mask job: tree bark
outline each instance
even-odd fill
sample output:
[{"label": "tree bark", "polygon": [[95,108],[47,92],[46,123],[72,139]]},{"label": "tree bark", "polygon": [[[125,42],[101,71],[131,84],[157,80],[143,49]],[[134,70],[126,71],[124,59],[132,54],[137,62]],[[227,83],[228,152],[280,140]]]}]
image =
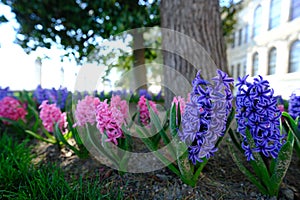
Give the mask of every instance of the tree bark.
[{"label": "tree bark", "polygon": [[133,73],[132,73],[134,77],[131,78],[133,78],[131,82],[131,89],[133,89],[134,90],[144,88],[142,89],[147,89],[147,73],[145,63],[145,54],[144,41],[143,32],[137,29],[135,29],[132,34],[133,38],[133,52],[134,66]]},{"label": "tree bark", "polygon": [[[172,73],[168,70],[164,70],[164,79],[165,87],[172,83],[174,88],[175,87],[181,88],[181,81],[177,81],[179,76],[184,76],[190,84],[197,72],[200,68],[202,77],[206,79],[209,79],[216,75],[216,68],[223,70],[224,72],[228,72],[226,55],[225,42],[222,32],[221,20],[219,2],[218,0],[161,0],[161,24],[162,28],[170,29],[176,31],[174,35],[168,31],[162,31],[162,46],[164,50],[163,54],[164,60],[164,65],[174,69],[180,74]],[[178,94],[173,94],[166,88],[165,93],[166,106],[169,106],[173,96]],[[186,91],[180,91],[179,94],[188,94]],[[186,36],[184,37],[180,36],[176,33],[179,32]],[[170,49],[176,49],[174,53]],[[186,86],[182,88],[186,90]]]}]

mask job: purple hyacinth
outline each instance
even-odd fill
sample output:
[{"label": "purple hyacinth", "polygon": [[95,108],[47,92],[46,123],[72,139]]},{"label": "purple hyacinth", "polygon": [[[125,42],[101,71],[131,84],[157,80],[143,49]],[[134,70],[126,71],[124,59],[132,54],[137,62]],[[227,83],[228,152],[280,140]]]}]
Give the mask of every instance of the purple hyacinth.
[{"label": "purple hyacinth", "polygon": [[5,97],[9,96],[13,96],[13,92],[11,91],[10,91],[9,87],[3,88],[3,90],[0,86],[0,100],[4,98]]},{"label": "purple hyacinth", "polygon": [[229,85],[233,83],[233,79],[228,77],[228,75],[220,70],[217,70],[218,76],[212,79],[212,83],[202,79],[199,71],[192,83],[193,87],[191,94],[191,102],[186,104],[185,111],[182,117],[182,131],[179,131],[179,138],[188,145],[189,158],[195,166],[197,161],[202,162],[204,157],[208,159],[217,151],[216,144],[219,138],[224,135],[227,117],[232,107],[231,102],[233,98]]},{"label": "purple hyacinth", "polygon": [[300,90],[296,91],[295,91],[291,94],[289,102],[289,106],[288,111],[292,118],[293,117],[295,120],[299,115],[300,117]]},{"label": "purple hyacinth", "polygon": [[[242,147],[244,149],[247,160],[254,160],[253,152],[261,152],[264,156],[276,158],[282,145],[282,140],[284,136],[280,134],[280,127],[279,129],[281,113],[277,106],[277,99],[273,96],[274,92],[270,87],[269,82],[261,77],[255,78],[253,83],[247,81],[248,75],[238,79],[238,83],[235,85],[239,87],[238,88],[236,100],[236,118],[238,125],[238,131],[243,138]],[[246,131],[249,131],[253,139],[255,144],[255,148],[251,148],[247,140],[246,135]]]},{"label": "purple hyacinth", "polygon": [[55,88],[49,89],[43,89],[40,84],[36,89],[33,95],[37,100],[37,101],[40,105],[43,101],[48,100],[48,102],[52,104],[56,104],[60,109],[63,109],[65,106],[68,95],[69,92],[68,92],[67,88],[64,88],[60,87],[57,91]]},{"label": "purple hyacinth", "polygon": [[145,99],[152,100],[152,95],[145,89],[139,89],[138,94],[139,92],[139,97],[145,96],[143,97],[147,98]]}]

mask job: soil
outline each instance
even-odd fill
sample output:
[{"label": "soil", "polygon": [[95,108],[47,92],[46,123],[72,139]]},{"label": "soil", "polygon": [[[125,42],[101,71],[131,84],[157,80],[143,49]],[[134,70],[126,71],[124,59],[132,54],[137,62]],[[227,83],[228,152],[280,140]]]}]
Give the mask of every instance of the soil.
[{"label": "soil", "polygon": [[[103,193],[119,188],[123,191],[124,199],[192,199],[252,199],[271,199],[266,196],[261,194],[255,186],[249,181],[245,177],[239,170],[233,161],[228,151],[226,142],[222,143],[220,148],[210,160],[203,170],[195,187],[191,187],[185,184],[174,174],[170,170],[166,168],[157,171],[146,173],[126,173],[122,175],[116,170],[110,168],[102,164],[90,157],[86,159],[81,159],[66,148],[60,149],[55,145],[51,145],[40,141],[36,141],[33,151],[37,156],[34,160],[35,163],[51,163],[59,165],[65,172],[66,179],[77,179],[81,176],[92,181],[99,178],[106,182]],[[300,161],[294,152],[291,164],[283,181],[278,199],[285,199],[289,200],[296,199],[300,199]]]}]

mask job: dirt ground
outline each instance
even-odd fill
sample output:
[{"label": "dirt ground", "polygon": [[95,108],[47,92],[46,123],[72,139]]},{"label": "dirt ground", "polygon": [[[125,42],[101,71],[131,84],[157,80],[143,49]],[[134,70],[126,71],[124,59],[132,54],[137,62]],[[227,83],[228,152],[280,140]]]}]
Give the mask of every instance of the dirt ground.
[{"label": "dirt ground", "polygon": [[[92,181],[96,178],[106,180],[105,186],[103,190],[104,195],[109,190],[121,189],[123,191],[124,199],[215,199],[270,199],[261,194],[252,183],[248,181],[242,173],[238,170],[229,153],[226,142],[223,142],[218,152],[211,158],[201,174],[197,183],[196,187],[193,188],[185,184],[167,168],[152,172],[146,173],[127,173],[120,175],[117,171],[102,164],[92,158],[80,159],[69,150],[64,148],[59,150],[57,146],[44,143],[37,140],[34,146],[34,152],[37,156],[34,160],[35,163],[50,163],[57,164],[66,172],[66,179],[76,179],[81,176]],[[282,185],[278,199],[285,199],[289,200],[296,199],[300,199],[300,159],[294,154],[292,161]]]}]

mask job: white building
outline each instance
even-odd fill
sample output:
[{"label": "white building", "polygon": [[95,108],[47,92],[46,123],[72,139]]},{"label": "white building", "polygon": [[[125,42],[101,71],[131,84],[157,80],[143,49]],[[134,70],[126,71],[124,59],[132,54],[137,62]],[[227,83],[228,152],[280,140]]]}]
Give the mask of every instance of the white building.
[{"label": "white building", "polygon": [[293,90],[300,87],[300,0],[244,0],[242,3],[242,8],[239,12],[237,18],[237,23],[232,38],[232,43],[228,45],[227,51],[228,61],[231,73],[236,78],[248,74],[251,76],[261,75],[270,81],[271,86],[275,89],[275,94],[281,94],[284,98],[288,98]]}]

